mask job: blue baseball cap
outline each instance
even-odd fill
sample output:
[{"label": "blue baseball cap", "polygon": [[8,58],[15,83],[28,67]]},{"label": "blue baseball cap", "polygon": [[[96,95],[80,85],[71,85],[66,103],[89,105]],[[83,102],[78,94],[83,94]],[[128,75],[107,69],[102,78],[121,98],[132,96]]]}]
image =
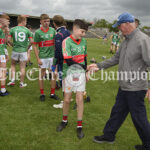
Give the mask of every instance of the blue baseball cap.
[{"label": "blue baseball cap", "polygon": [[131,23],[135,21],[135,20],[134,16],[129,13],[126,12],[126,13],[121,14],[118,18],[116,24],[112,25],[113,28],[115,28],[122,24],[123,23],[130,22]]}]

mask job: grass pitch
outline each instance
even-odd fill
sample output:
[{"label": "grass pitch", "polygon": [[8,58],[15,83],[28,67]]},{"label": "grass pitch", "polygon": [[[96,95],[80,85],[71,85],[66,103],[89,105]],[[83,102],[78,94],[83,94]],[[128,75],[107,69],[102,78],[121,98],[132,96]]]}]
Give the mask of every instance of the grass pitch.
[{"label": "grass pitch", "polygon": [[[117,93],[118,87],[117,81],[109,81],[105,83],[101,80],[95,81],[89,81],[87,84],[87,92],[91,99],[91,103],[85,103],[85,108],[84,113],[83,124],[85,136],[81,141],[76,136],[76,111],[72,109],[74,105],[75,101],[71,102],[69,117],[68,119],[69,123],[67,127],[60,133],[56,133],[56,127],[60,122],[62,118],[62,109],[56,109],[51,106],[59,102],[57,102],[49,98],[50,90],[50,86],[49,81],[45,81],[45,86],[46,102],[40,102],[39,99],[40,93],[38,85],[38,81],[30,81],[26,79],[25,81],[29,85],[24,89],[19,88],[19,81],[16,81],[16,85],[13,87],[7,87],[7,89],[11,94],[7,97],[0,97],[0,150],[80,150],[133,150],[135,144],[142,144],[139,138],[129,115],[120,129],[117,134],[115,142],[113,145],[105,144],[97,144],[92,141],[94,135],[101,135],[104,126],[109,117],[112,107],[115,102],[115,98]],[[102,61],[102,56],[107,56],[105,57],[109,58],[113,55],[109,53],[110,44],[110,40],[108,45],[102,44],[102,40],[96,39],[87,39],[88,43],[88,63],[93,56],[97,61]],[[33,67],[27,67],[27,69],[34,67],[37,68],[37,62],[34,55],[34,53],[32,50],[32,57]],[[148,116],[150,119],[150,106],[146,99],[146,104]],[[113,71],[117,70],[117,66],[107,69],[107,71]],[[61,90],[60,90],[55,92],[63,99]],[[34,73],[35,77],[38,77],[38,73]],[[10,61],[7,66],[10,67]],[[9,49],[10,54],[12,49]],[[17,65],[17,71],[19,68]],[[97,75],[101,74],[99,72]]]}]

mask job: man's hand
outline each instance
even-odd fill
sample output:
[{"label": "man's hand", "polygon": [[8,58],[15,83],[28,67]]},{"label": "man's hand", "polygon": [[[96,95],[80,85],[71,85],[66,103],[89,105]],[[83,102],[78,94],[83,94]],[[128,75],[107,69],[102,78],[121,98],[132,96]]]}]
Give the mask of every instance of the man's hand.
[{"label": "man's hand", "polygon": [[148,98],[149,103],[150,101],[150,89],[148,89],[146,94],[146,98]]},{"label": "man's hand", "polygon": [[97,64],[91,64],[87,66],[87,70],[89,70],[94,67],[97,68],[98,67]]}]

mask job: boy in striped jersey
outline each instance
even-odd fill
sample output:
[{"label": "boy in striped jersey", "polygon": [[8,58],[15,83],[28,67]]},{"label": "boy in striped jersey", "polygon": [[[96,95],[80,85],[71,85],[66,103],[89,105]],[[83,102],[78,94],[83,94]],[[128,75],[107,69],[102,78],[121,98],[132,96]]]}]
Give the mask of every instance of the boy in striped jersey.
[{"label": "boy in striped jersey", "polygon": [[[40,68],[39,73],[39,78],[40,94],[40,99],[41,101],[45,101],[44,87],[44,83],[43,79],[45,75],[46,69],[51,69],[53,64],[54,50],[54,39],[56,32],[54,28],[50,27],[49,28],[50,23],[50,19],[48,15],[46,14],[42,14],[40,17],[40,22],[42,26],[41,25],[40,29],[36,30],[34,38],[34,46],[33,44],[35,54],[38,62],[38,64]],[[54,76],[54,79],[51,80],[51,87],[50,98],[57,100],[59,100],[58,96],[55,95],[56,80]]]},{"label": "boy in striped jersey", "polygon": [[77,113],[77,137],[80,139],[84,137],[84,135],[82,129],[82,125],[83,111],[84,105],[83,98],[83,94],[85,90],[86,80],[85,74],[87,65],[87,59],[86,61],[87,53],[87,45],[86,41],[83,37],[88,29],[87,25],[84,21],[77,19],[74,21],[73,28],[73,34],[71,35],[63,41],[62,48],[64,60],[63,67],[63,89],[64,95],[63,114],[63,119],[62,121],[57,128],[57,131],[60,132],[67,126],[68,122],[68,116],[70,101],[72,96],[72,92],[76,93]]},{"label": "boy in striped jersey", "polygon": [[[6,80],[6,64],[5,49],[7,39],[7,35],[5,35],[5,31],[8,30],[9,21],[9,17],[5,14],[1,14],[3,15],[0,15],[0,77],[1,87],[0,96],[5,96],[9,95],[9,93],[6,89],[5,86],[6,82],[5,84]],[[1,21],[2,19],[2,23]]]}]

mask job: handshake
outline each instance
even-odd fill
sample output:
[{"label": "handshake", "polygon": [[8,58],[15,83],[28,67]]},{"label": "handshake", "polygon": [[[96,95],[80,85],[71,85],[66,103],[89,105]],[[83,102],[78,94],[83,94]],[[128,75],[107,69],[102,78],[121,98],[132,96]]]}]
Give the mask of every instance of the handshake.
[{"label": "handshake", "polygon": [[91,64],[87,66],[86,78],[87,82],[90,78],[90,75],[93,75],[95,71],[96,72],[100,70],[99,69],[97,65],[98,64]]}]

